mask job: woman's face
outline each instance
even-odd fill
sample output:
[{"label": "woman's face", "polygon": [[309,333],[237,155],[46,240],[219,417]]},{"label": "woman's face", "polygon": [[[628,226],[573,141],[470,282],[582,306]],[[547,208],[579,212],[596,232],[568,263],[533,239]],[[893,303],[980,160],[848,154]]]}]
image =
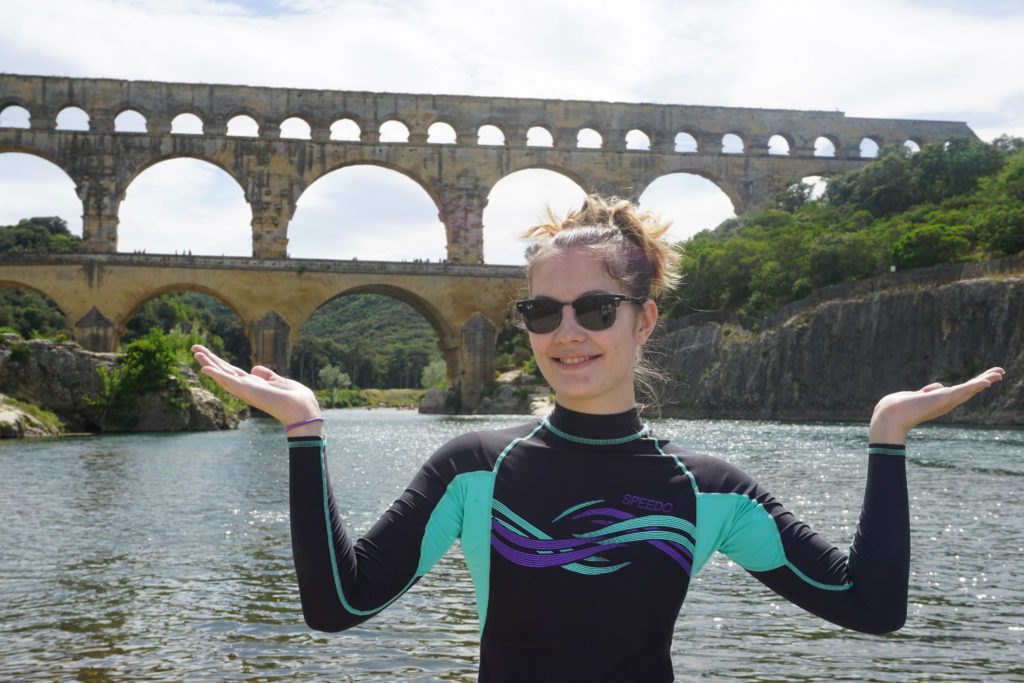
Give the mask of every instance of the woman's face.
[{"label": "woman's face", "polygon": [[[594,414],[610,414],[632,409],[635,404],[633,373],[637,347],[644,344],[653,330],[657,319],[657,306],[649,300],[642,306],[628,302],[619,303],[615,322],[610,328],[599,331],[588,330],[579,325],[571,306],[563,306],[561,322],[554,331],[546,334],[528,333],[538,367],[553,389],[558,403],[567,409]],[[547,256],[532,269],[531,290],[533,298],[547,298],[568,304],[586,293],[628,294],[607,272],[602,262],[579,251],[569,251]]]}]

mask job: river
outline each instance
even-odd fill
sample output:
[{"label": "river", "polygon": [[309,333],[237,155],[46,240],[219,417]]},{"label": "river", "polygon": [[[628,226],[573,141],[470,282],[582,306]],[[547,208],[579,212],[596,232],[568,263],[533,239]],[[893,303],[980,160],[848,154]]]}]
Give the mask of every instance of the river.
[{"label": "river", "polygon": [[[248,420],[235,432],[72,437],[0,443],[0,680],[33,681],[475,681],[478,629],[470,581],[456,548],[401,600],[361,627],[339,634],[314,633],[303,624],[291,561],[288,524],[287,463],[282,430],[271,420]],[[851,633],[809,616],[773,594],[718,554],[694,580],[677,626],[672,658],[678,680],[1024,681],[1024,430],[926,426],[914,431],[909,446],[913,556],[908,623],[900,632],[882,637]],[[847,548],[857,521],[865,467],[866,425],[702,420],[655,420],[654,431],[694,450],[714,453],[753,473],[790,508],[832,542]],[[393,410],[328,410],[330,464],[341,509],[351,530],[363,532],[389,504],[434,446],[464,431],[523,422],[525,417],[440,417]]]}]

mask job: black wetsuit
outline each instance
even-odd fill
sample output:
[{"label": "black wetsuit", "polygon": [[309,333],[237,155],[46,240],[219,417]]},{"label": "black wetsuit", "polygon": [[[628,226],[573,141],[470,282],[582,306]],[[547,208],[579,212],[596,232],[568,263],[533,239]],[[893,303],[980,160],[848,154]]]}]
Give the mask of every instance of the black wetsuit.
[{"label": "black wetsuit", "polygon": [[558,408],[545,420],[507,429],[468,433],[445,444],[422,466],[409,487],[364,537],[353,543],[342,526],[328,479],[323,439],[289,438],[291,519],[294,555],[305,619],[315,630],[336,631],[356,625],[389,605],[424,574],[459,539],[474,583],[481,630],[480,681],[670,681],[673,677],[670,649],[674,625],[692,577],[715,551],[720,551],[775,591],[814,614],[851,629],[877,633],[898,629],[905,619],[909,560],[909,522],[903,446],[870,445],[867,484],[860,523],[848,556],[825,541],[787,511],[749,475],[717,458],[695,454],[649,435],[635,412],[599,417]]}]

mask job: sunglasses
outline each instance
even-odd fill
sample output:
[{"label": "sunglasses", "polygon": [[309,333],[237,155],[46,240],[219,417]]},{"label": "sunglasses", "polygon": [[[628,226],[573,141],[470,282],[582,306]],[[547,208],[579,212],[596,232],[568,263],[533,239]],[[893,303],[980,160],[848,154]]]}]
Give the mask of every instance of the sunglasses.
[{"label": "sunglasses", "polygon": [[622,300],[642,305],[647,299],[617,294],[589,294],[580,297],[568,304],[550,299],[532,299],[517,301],[515,305],[529,331],[539,334],[551,333],[560,325],[562,318],[562,310],[565,305],[571,305],[574,310],[577,322],[582,327],[591,331],[601,331],[609,328],[615,323],[617,309]]}]

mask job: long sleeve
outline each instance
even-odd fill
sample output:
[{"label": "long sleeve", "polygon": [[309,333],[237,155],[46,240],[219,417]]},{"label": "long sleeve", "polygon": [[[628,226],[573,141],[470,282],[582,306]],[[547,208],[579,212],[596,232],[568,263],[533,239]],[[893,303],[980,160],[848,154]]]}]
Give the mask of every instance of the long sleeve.
[{"label": "long sleeve", "polygon": [[304,616],[308,625],[316,630],[337,631],[359,624],[389,605],[424,575],[462,533],[458,501],[449,488],[452,477],[444,474],[446,460],[442,457],[431,458],[417,474],[406,490],[363,537],[353,543],[339,515],[328,473],[325,444],[322,438],[289,438],[289,473],[290,517],[293,553]]},{"label": "long sleeve", "polygon": [[770,588],[807,611],[844,627],[868,633],[882,633],[900,629],[906,617],[910,551],[909,519],[904,446],[870,445],[868,471],[860,520],[848,555],[824,540],[785,508],[749,476],[735,469],[720,476],[710,496],[705,508],[711,518],[719,518],[717,548]]}]

